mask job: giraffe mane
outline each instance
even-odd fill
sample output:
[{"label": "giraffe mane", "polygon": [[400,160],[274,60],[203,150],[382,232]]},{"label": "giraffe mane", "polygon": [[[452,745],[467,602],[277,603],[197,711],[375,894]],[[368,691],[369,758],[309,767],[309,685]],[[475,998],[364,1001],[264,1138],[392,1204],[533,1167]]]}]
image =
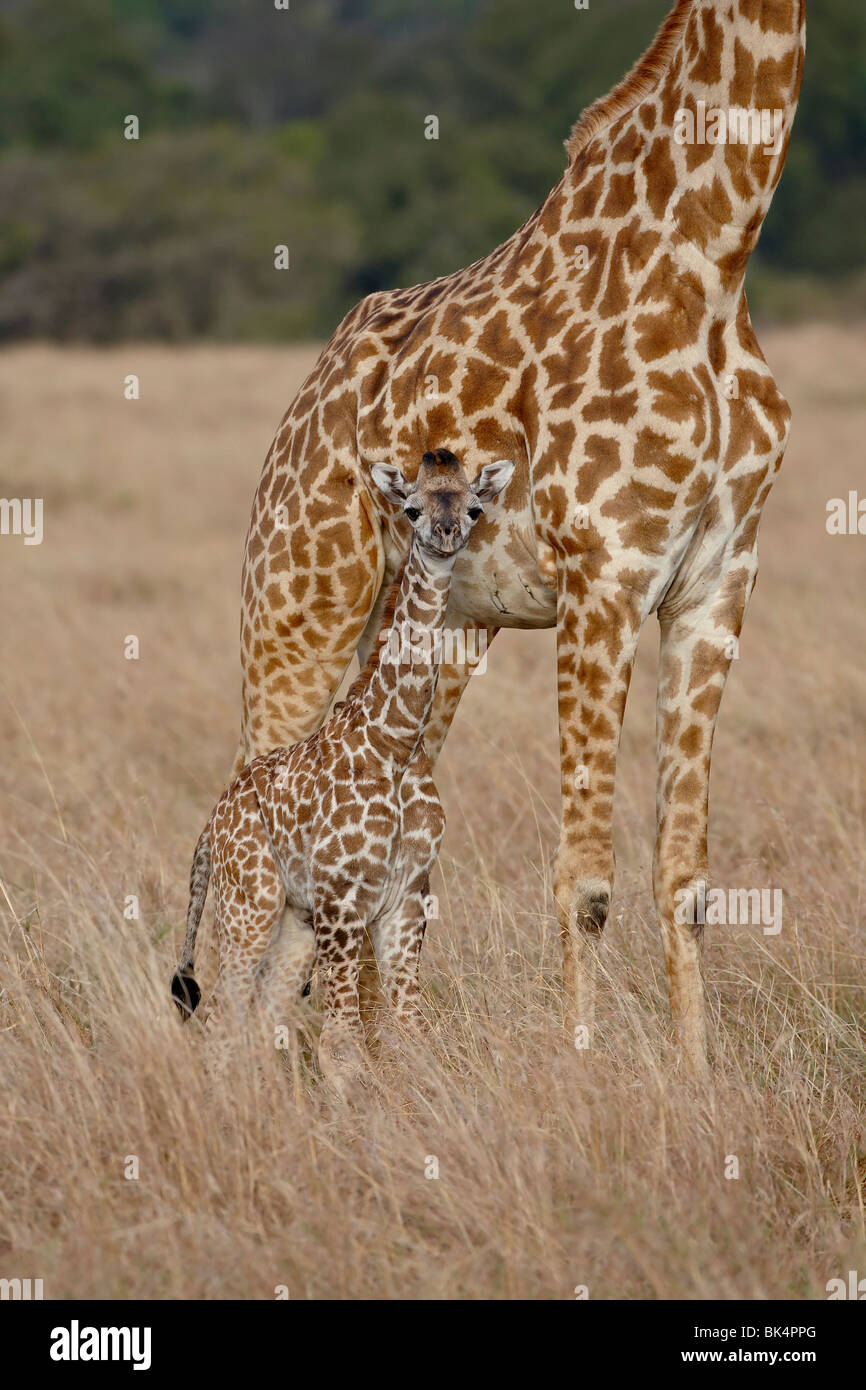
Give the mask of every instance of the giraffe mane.
[{"label": "giraffe mane", "polygon": [[404,572],[409,557],[407,553],[388,593],[384,607],[376,641],[365,664],[349,688],[344,703],[348,703],[363,694],[372,676],[379,664],[383,647],[382,638],[389,630],[395,614]]},{"label": "giraffe mane", "polygon": [[693,7],[693,0],[679,0],[663,22],[650,46],[625,77],[606,95],[598,99],[583,111],[565,144],[572,162],[599,132],[619,117],[632,110],[653,91],[668,68],[684,31],[686,22]]}]

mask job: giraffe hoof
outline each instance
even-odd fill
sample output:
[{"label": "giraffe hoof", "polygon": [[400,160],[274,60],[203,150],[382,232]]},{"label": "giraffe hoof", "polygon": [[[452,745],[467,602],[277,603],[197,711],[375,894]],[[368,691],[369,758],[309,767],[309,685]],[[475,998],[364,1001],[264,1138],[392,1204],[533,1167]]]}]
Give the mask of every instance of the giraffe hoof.
[{"label": "giraffe hoof", "polygon": [[329,1038],[324,1033],[319,1042],[318,1055],[319,1064],[323,1080],[344,1099],[349,1098],[364,1082],[367,1071],[367,1067],[363,1049],[355,1039],[350,1037]]},{"label": "giraffe hoof", "polygon": [[579,914],[580,925],[585,930],[594,934],[600,934],[604,929],[609,911],[610,901],[609,894],[594,894],[587,899]]},{"label": "giraffe hoof", "polygon": [[377,1053],[393,1057],[406,1053],[407,1046],[424,1040],[431,1030],[421,1015],[413,1014],[395,1018],[379,1025],[375,1033],[375,1046]]}]

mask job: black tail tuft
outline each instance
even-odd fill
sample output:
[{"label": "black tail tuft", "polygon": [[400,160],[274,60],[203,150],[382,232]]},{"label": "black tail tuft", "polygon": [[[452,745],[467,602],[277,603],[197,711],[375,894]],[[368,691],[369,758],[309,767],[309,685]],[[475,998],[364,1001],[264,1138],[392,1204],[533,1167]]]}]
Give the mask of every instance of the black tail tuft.
[{"label": "black tail tuft", "polygon": [[183,1020],[186,1021],[196,1009],[200,1001],[201,995],[200,987],[192,974],[179,970],[173,977],[171,984],[171,990],[172,996]]}]

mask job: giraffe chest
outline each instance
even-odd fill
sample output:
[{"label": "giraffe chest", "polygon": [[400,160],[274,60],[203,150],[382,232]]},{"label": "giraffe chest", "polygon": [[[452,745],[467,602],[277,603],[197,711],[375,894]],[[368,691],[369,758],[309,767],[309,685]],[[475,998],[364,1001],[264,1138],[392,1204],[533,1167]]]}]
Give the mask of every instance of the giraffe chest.
[{"label": "giraffe chest", "polygon": [[313,911],[317,888],[326,887],[337,893],[352,892],[360,915],[370,922],[397,906],[413,883],[429,872],[435,862],[444,830],[444,814],[423,753],[398,780],[379,765],[341,759],[319,777],[288,776],[269,798],[268,821],[289,902],[307,914]]},{"label": "giraffe chest", "polygon": [[[556,575],[553,551],[536,534],[529,489],[517,478],[508,490],[507,506],[495,504],[488,507],[488,514],[478,526],[470,544],[457,558],[451,581],[447,628],[465,618],[480,627],[548,628],[556,624]],[[394,517],[385,517],[384,542],[387,578],[397,573],[409,540]],[[468,659],[474,662],[485,654],[479,650],[469,649],[474,638],[466,636]],[[464,653],[457,651],[454,659],[464,661]]]},{"label": "giraffe chest", "polygon": [[349,848],[352,858],[350,870],[363,896],[367,920],[374,920],[398,906],[417,879],[427,876],[436,862],[445,826],[444,813],[423,753],[398,781],[387,778],[363,778],[353,785],[350,795],[344,795],[341,804],[347,830],[341,837],[343,845]]}]

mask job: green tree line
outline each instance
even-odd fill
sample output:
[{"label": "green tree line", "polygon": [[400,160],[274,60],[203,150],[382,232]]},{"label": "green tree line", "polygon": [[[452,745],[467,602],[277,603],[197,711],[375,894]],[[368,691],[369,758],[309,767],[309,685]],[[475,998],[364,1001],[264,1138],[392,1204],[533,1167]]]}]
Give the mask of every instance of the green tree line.
[{"label": "green tree line", "polygon": [[[620,78],[649,42],[670,0],[593,0],[586,11],[570,0],[291,0],[285,9],[263,0],[4,0],[0,26],[0,336],[107,341],[123,337],[299,338],[326,335],[349,306],[370,290],[429,279],[477,259],[511,233],[541,201],[564,167],[563,141],[580,110]],[[776,316],[866,306],[866,11],[861,0],[821,0],[811,6],[805,88],[787,169],[751,270],[750,293],[759,312]],[[274,247],[289,247],[290,269],[274,270]],[[139,139],[124,139],[126,116],[138,116]],[[439,139],[425,139],[425,117],[438,117]]]}]

